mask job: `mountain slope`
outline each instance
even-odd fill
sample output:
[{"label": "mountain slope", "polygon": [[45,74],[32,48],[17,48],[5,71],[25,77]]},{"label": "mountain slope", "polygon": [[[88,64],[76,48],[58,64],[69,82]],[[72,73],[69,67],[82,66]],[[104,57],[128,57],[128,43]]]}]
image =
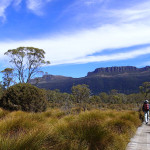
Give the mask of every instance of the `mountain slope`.
[{"label": "mountain slope", "polygon": [[[124,66],[122,67],[116,67],[98,68],[94,70],[96,71],[90,72],[88,73],[86,77],[78,78],[65,77],[63,76],[45,75],[39,79],[38,77],[39,82],[37,85],[38,87],[48,89],[55,90],[53,89],[58,89],[62,92],[71,92],[71,88],[73,85],[82,84],[87,84],[91,90],[93,94],[97,94],[100,92],[108,92],[113,89],[115,89],[122,93],[130,94],[131,93],[135,93],[139,92],[139,87],[143,82],[150,81],[150,68],[149,66],[142,68],[138,68],[131,66]],[[31,80],[31,84],[35,84],[36,79]]]}]

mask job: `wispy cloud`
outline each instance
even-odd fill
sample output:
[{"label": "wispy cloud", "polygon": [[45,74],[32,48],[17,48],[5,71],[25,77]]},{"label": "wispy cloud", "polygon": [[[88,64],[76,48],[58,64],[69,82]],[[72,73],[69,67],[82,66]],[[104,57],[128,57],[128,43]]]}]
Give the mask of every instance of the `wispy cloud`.
[{"label": "wispy cloud", "polygon": [[[28,9],[29,9],[34,13],[38,15],[42,15],[43,13],[43,8],[47,3],[53,1],[51,0],[26,0],[26,4]],[[0,17],[2,17],[2,19],[3,23],[6,19],[6,15],[5,13],[7,8],[12,5],[16,7],[19,7],[21,3],[23,0],[0,0]]]},{"label": "wispy cloud", "polygon": [[[50,37],[49,37],[42,39],[38,39],[22,41],[15,42],[15,41],[10,42],[7,44],[8,42],[1,42],[0,45],[1,49],[3,49],[3,53],[7,50],[9,49],[16,48],[20,46],[31,46],[35,47],[42,48],[46,51],[46,59],[50,60],[52,63],[52,65],[68,63],[84,63],[102,61],[108,61],[113,59],[114,60],[134,58],[140,56],[140,55],[149,54],[150,52],[150,48],[147,49],[147,48],[139,50],[129,51],[124,51],[117,53],[115,53],[115,49],[117,48],[121,48],[128,47],[135,45],[144,44],[150,43],[150,26],[148,26],[141,24],[125,24],[121,25],[109,25],[94,29],[90,30],[85,30],[81,32],[75,34],[65,35],[59,35],[54,38]],[[106,49],[111,49],[109,48],[114,48],[114,54],[108,55],[98,56],[94,56],[94,53],[103,51]],[[2,57],[3,57],[2,52],[1,50],[0,55]]]},{"label": "wispy cloud", "polygon": [[[125,60],[132,59],[142,55],[145,55],[150,54],[150,47],[147,48],[134,51],[124,52],[120,53],[116,53],[109,55],[93,56],[89,56],[77,59],[76,59],[69,61],[64,62],[64,64],[67,63],[80,63],[78,64],[86,63],[95,62],[110,61]],[[148,64],[147,62],[146,64]]]},{"label": "wispy cloud", "polygon": [[43,11],[42,8],[49,2],[51,2],[51,0],[27,0],[26,2],[28,9],[29,9],[35,13],[35,14],[39,15],[43,15]]},{"label": "wispy cloud", "polygon": [[85,5],[89,6],[94,5],[98,5],[96,4],[102,3],[107,1],[109,0],[83,0],[78,3],[83,3]]},{"label": "wispy cloud", "polygon": [[142,23],[140,22],[146,23],[150,22],[148,18],[150,17],[150,10],[149,5],[150,7],[150,1],[148,0],[144,0],[141,2],[137,0],[131,1],[125,1],[121,3],[116,0],[90,0],[84,1],[86,0],[80,0],[82,1],[77,1],[64,10],[64,11],[61,16],[65,17],[69,12],[71,13],[72,17],[71,21],[74,23],[78,22],[79,27],[82,24],[87,27],[96,27],[101,26],[105,24],[109,24],[128,23]]},{"label": "wispy cloud", "polygon": [[1,0],[0,3],[0,17],[2,17],[2,21],[4,22],[6,20],[5,11],[7,7],[11,4],[12,0]]},{"label": "wispy cloud", "polygon": [[138,22],[142,23],[141,22],[145,24],[146,23],[150,23],[149,19],[146,19],[150,17],[150,11],[149,4],[150,6],[150,1],[145,1],[141,3],[128,8],[126,8],[118,10],[113,9],[108,11],[111,15],[112,17],[117,19],[120,22],[125,22],[123,23],[129,22],[127,23],[135,22],[133,23],[137,22],[138,24]]}]

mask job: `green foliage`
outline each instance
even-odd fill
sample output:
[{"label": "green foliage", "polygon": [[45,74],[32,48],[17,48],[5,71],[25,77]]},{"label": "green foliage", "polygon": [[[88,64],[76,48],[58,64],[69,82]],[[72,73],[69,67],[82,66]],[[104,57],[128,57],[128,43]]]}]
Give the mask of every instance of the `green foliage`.
[{"label": "green foliage", "polygon": [[118,103],[122,103],[121,98],[117,95],[111,95],[110,99],[110,103],[115,103],[113,104]]},{"label": "green foliage", "polygon": [[145,98],[144,94],[140,93],[135,93],[137,94],[134,93],[126,96],[128,105],[130,103],[143,103],[143,102]]},{"label": "green foliage", "polygon": [[34,75],[39,72],[39,67],[42,65],[51,63],[49,61],[45,61],[44,59],[45,57],[45,53],[43,49],[40,49],[32,47],[20,47],[16,49],[13,49],[9,50],[4,54],[7,55],[10,57],[10,62],[14,65],[14,69],[18,78],[20,83],[24,83],[26,79],[26,82],[29,82],[33,75]]},{"label": "green foliage", "polygon": [[13,76],[14,78],[13,71],[15,71],[11,68],[6,68],[2,71],[0,72],[3,73],[3,85],[6,89],[7,88],[13,83]]},{"label": "green foliage", "polygon": [[103,92],[102,91],[99,95],[102,101],[102,102],[107,103],[109,101],[109,97],[107,93]]},{"label": "green foliage", "polygon": [[100,97],[96,95],[94,95],[90,97],[90,103],[94,104],[99,103],[101,103],[102,102]]},{"label": "green foliage", "polygon": [[77,103],[81,103],[83,100],[85,102],[89,100],[90,94],[90,88],[89,90],[88,85],[83,84],[81,85],[77,85],[72,87],[72,95],[74,96],[75,100]]},{"label": "green foliage", "polygon": [[[84,87],[83,85],[72,86],[72,92],[71,94],[67,93],[62,93],[58,90],[50,90],[46,91],[47,95],[47,99],[51,108],[60,108],[68,113],[73,112],[78,114],[79,112],[87,110],[98,109],[107,109],[128,110],[139,110],[143,101],[145,98],[143,94],[139,93],[135,93],[128,95],[121,93],[114,89],[109,92],[108,94],[104,92],[99,93],[99,95],[90,95],[90,91],[86,84]],[[149,95],[147,96],[148,100],[150,97],[148,97]]]},{"label": "green foliage", "polygon": [[56,107],[56,106],[60,108],[61,106],[63,110],[64,109],[69,109],[73,102],[73,99],[71,94],[66,93],[62,93],[58,90],[57,89],[55,90],[50,90],[46,91],[47,99],[49,103],[50,108],[51,107]]},{"label": "green foliage", "polygon": [[140,91],[145,97],[146,99],[149,93],[150,95],[150,82],[145,82],[142,84],[143,85],[139,87]]},{"label": "green foliage", "polygon": [[50,103],[54,103],[52,102],[57,103],[58,100],[60,100],[60,92],[57,90],[48,90],[46,91],[47,95],[47,99]]},{"label": "green foliage", "polygon": [[45,93],[44,91],[28,83],[21,83],[10,87],[5,91],[0,101],[0,106],[4,108],[4,109],[11,110],[19,110],[35,112],[40,112],[45,111],[47,107],[47,103]]}]

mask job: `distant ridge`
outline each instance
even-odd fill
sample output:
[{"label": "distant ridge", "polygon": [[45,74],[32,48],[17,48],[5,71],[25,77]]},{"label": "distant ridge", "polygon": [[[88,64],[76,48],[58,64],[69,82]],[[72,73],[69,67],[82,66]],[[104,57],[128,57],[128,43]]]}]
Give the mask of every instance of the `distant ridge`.
[{"label": "distant ridge", "polygon": [[137,68],[133,66],[119,66],[121,67],[113,66],[115,67],[98,68],[96,69],[92,72],[88,72],[86,77],[78,78],[67,77],[63,76],[49,75],[45,75],[42,77],[36,79],[31,79],[31,84],[35,84],[37,80],[38,79],[39,83],[36,85],[40,88],[51,89],[51,90],[58,89],[62,92],[66,92],[70,93],[71,92],[71,88],[73,85],[82,84],[87,84],[91,90],[93,94],[97,94],[101,92],[108,92],[113,89],[117,90],[121,93],[129,94],[131,93],[135,93],[139,92],[139,86],[143,84],[142,83],[147,81],[150,82],[150,66],[148,66],[141,68]]},{"label": "distant ridge", "polygon": [[116,74],[114,75],[119,74],[123,73],[121,74],[126,73],[136,73],[134,74],[143,72],[148,71],[150,71],[150,66],[147,66],[143,68],[137,68],[133,66],[122,66],[120,67],[112,67],[100,68],[94,69],[96,70],[92,72],[88,72],[87,76],[95,75],[100,74],[98,75],[105,74],[113,75]]}]

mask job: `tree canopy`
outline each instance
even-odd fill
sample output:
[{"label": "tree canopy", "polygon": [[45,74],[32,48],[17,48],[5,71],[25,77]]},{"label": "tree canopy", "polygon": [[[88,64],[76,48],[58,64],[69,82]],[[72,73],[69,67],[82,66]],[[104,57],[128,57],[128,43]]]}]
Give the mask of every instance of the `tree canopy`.
[{"label": "tree canopy", "polygon": [[3,84],[4,88],[8,88],[11,84],[13,81],[13,69],[11,68],[6,68],[0,72],[3,73]]},{"label": "tree canopy", "polygon": [[31,47],[19,47],[15,49],[11,49],[9,50],[4,54],[10,57],[10,61],[9,62],[13,64],[14,70],[18,79],[20,83],[28,83],[32,77],[40,71],[39,69],[42,65],[46,64],[50,64],[50,62],[49,61],[45,61],[45,51],[42,49]]},{"label": "tree canopy", "polygon": [[88,100],[90,96],[90,88],[89,90],[88,85],[84,84],[80,85],[81,84],[74,86],[73,86],[71,90],[72,90],[72,93],[74,97],[76,102],[79,103],[81,103],[83,101],[88,101]]},{"label": "tree canopy", "polygon": [[144,94],[144,95],[146,99],[149,93],[150,95],[150,82],[145,82],[142,84],[143,85],[139,87],[141,93]]}]

